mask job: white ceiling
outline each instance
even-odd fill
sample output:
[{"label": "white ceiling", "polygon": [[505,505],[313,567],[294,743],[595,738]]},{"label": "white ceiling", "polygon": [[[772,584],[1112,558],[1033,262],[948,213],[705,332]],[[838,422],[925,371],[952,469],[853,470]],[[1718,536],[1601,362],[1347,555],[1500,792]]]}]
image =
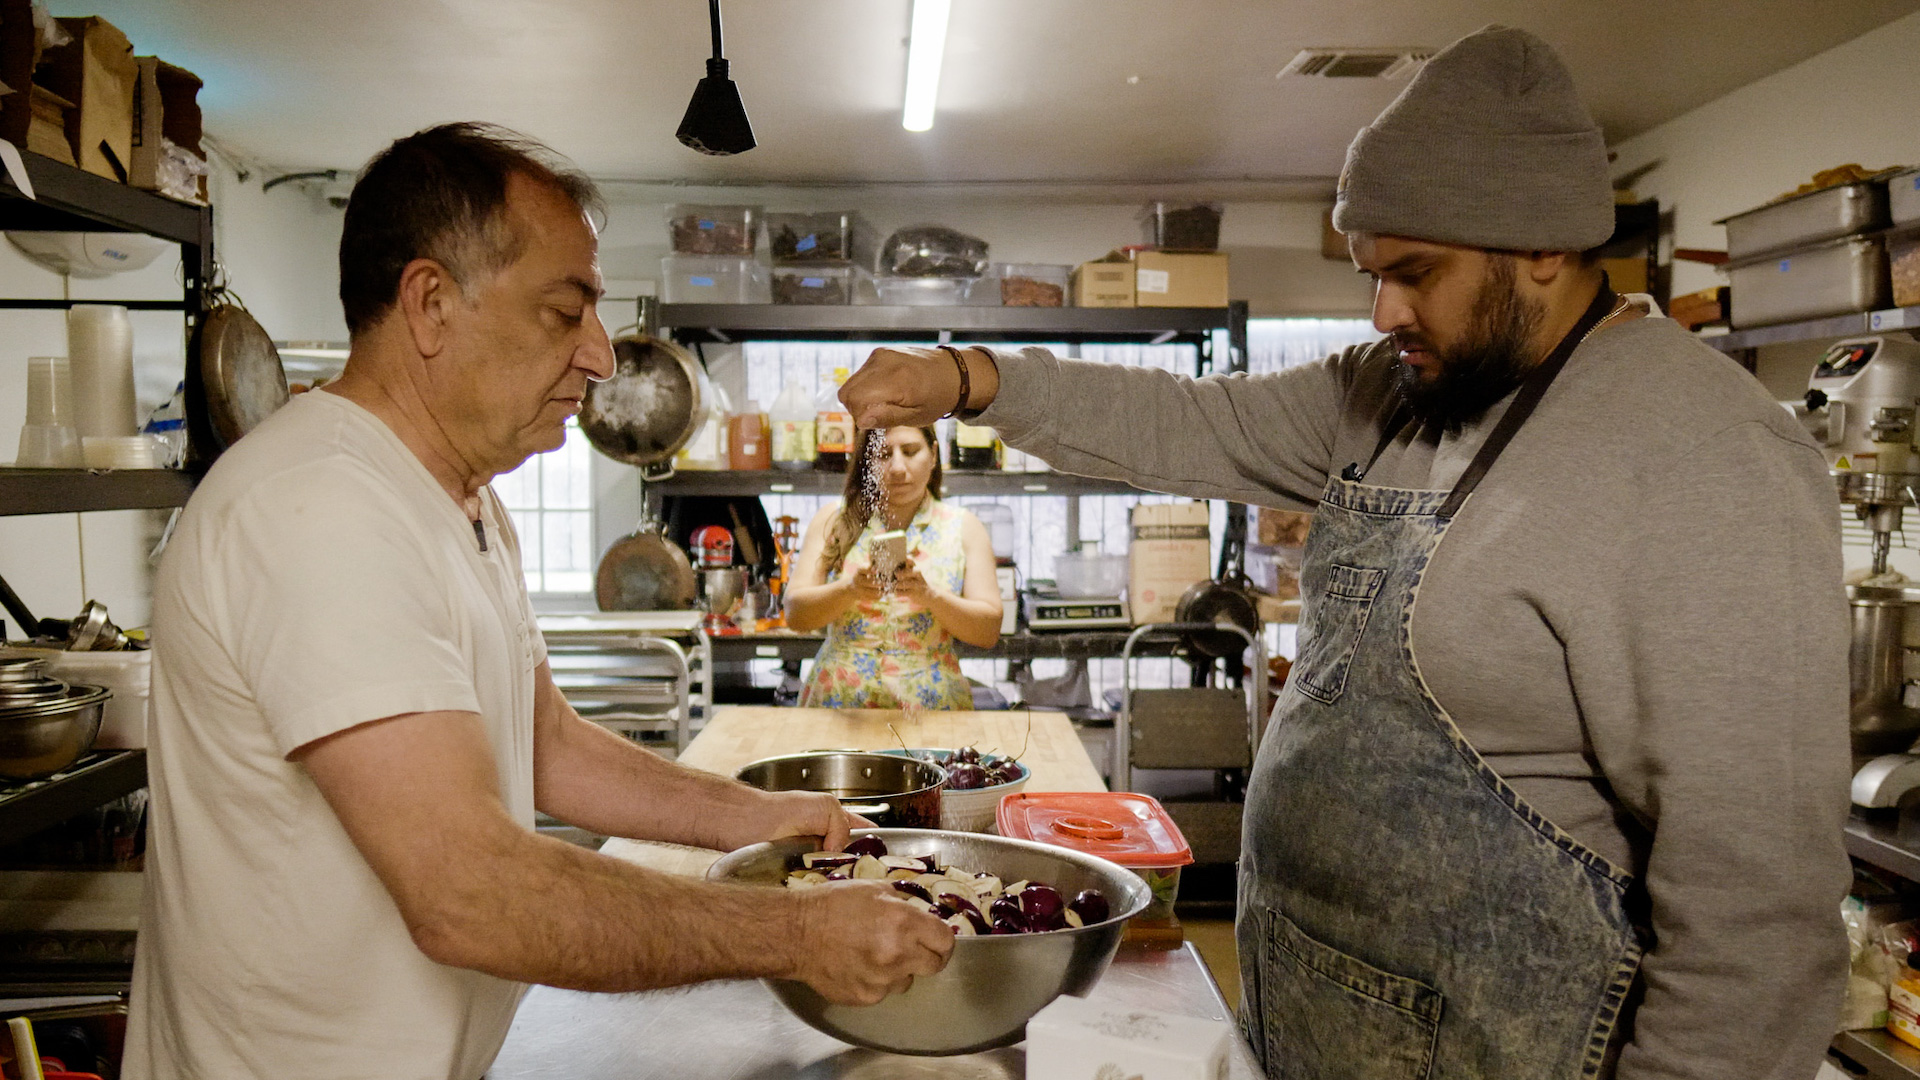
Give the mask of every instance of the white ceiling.
[{"label": "white ceiling", "polygon": [[935,128],[919,135],[899,127],[909,0],[725,0],[727,51],[761,145],[743,157],[708,159],[682,147],[671,137],[707,54],[706,4],[693,0],[99,0],[86,6],[126,30],[140,53],[157,53],[202,75],[207,130],[237,150],[272,166],[355,168],[391,138],[445,119],[484,119],[508,124],[547,141],[600,178],[733,183],[1213,182],[1236,188],[1325,190],[1353,134],[1395,96],[1403,82],[1274,78],[1300,47],[1438,45],[1493,21],[1537,31],[1560,51],[1612,142],[1629,136],[1919,8],[1920,0],[1269,0],[956,0]]}]

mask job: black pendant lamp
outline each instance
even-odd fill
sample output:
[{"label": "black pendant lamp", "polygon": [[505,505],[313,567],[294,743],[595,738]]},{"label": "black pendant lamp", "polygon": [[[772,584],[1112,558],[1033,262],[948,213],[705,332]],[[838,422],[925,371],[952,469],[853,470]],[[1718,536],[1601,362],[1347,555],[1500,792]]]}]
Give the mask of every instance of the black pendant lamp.
[{"label": "black pendant lamp", "polygon": [[709,0],[713,55],[707,62],[707,74],[698,83],[676,134],[681,143],[703,154],[722,156],[742,153],[756,147],[756,141],[736,85],[729,79],[729,65],[723,54],[721,20],[719,0]]}]

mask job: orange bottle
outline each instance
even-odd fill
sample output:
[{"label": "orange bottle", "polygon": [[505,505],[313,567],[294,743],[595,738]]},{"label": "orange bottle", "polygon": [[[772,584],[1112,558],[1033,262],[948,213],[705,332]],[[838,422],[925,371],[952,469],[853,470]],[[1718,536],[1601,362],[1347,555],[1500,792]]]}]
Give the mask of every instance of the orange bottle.
[{"label": "orange bottle", "polygon": [[771,435],[768,415],[759,409],[757,402],[749,401],[744,411],[729,416],[729,465],[732,470],[766,470],[771,468]]}]

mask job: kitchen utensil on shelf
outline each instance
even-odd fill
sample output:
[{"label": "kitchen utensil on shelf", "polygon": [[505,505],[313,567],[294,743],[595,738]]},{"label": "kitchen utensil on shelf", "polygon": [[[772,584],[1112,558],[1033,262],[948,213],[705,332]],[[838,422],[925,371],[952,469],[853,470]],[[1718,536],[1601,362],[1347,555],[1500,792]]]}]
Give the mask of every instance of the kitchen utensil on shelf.
[{"label": "kitchen utensil on shelf", "polygon": [[281,358],[266,330],[237,302],[224,302],[215,306],[201,323],[195,350],[211,428],[222,449],[232,445],[291,399]]},{"label": "kitchen utensil on shelf", "polygon": [[614,542],[602,556],[596,572],[595,595],[598,608],[603,611],[689,610],[696,606],[699,584],[686,552],[667,538],[656,520],[646,514],[631,534]]},{"label": "kitchen utensil on shelf", "polygon": [[118,469],[152,469],[156,467],[154,440],[145,435],[124,436],[82,436],[82,463],[89,469],[113,470]]},{"label": "kitchen utensil on shelf", "polygon": [[0,655],[0,778],[17,781],[41,780],[69,766],[91,747],[100,725],[104,705],[111,695],[105,688],[80,684],[71,685],[44,675],[44,658],[20,655]]},{"label": "kitchen utensil on shelf", "polygon": [[928,762],[880,753],[851,751],[821,751],[762,759],[739,769],[736,779],[767,791],[812,791],[833,793],[847,810],[889,828],[937,828],[941,821],[941,793],[946,784],[946,771]]},{"label": "kitchen utensil on shelf", "polygon": [[613,343],[616,363],[613,375],[603,382],[589,383],[577,423],[595,449],[614,460],[639,467],[645,480],[666,479],[674,474],[674,454],[691,439],[707,416],[708,380],[704,370],[681,346],[654,335],[655,301],[650,296],[638,300],[639,324],[622,332]]},{"label": "kitchen utensil on shelf", "polygon": [[[768,979],[770,989],[798,1018],[825,1034],[859,1046],[910,1055],[956,1055],[1009,1045],[1022,1039],[1028,1018],[1062,994],[1083,995],[1100,980],[1118,947],[1126,922],[1147,907],[1152,893],[1139,877],[1112,862],[1066,849],[983,834],[899,829],[873,830],[895,855],[936,855],[944,864],[998,875],[1003,881],[1042,880],[1069,897],[1086,888],[1098,889],[1109,901],[1110,918],[1090,926],[1045,933],[959,937],[947,966],[937,974],[915,978],[908,989],[867,1007],[830,1004],[804,983]],[[777,886],[802,854],[815,849],[811,839],[789,839],[742,848],[720,858],[709,871],[709,880]]]},{"label": "kitchen utensil on shelf", "polygon": [[78,467],[82,462],[70,365],[65,357],[33,357],[28,360],[26,412],[15,463],[19,467],[63,468]]}]

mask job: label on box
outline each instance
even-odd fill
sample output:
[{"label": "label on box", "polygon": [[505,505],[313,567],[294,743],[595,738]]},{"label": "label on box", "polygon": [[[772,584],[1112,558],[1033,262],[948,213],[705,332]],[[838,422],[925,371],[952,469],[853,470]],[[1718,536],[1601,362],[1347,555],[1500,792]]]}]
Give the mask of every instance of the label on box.
[{"label": "label on box", "polygon": [[689,285],[697,287],[714,287],[716,283],[714,278],[708,276],[698,275],[694,275],[689,277]]},{"label": "label on box", "polygon": [[1165,270],[1149,269],[1139,269],[1136,276],[1136,287],[1138,292],[1164,294],[1170,291],[1170,272]]},{"label": "label on box", "polygon": [[780,420],[773,424],[773,459],[777,461],[798,462],[812,462],[815,458],[814,435],[814,421]]}]

